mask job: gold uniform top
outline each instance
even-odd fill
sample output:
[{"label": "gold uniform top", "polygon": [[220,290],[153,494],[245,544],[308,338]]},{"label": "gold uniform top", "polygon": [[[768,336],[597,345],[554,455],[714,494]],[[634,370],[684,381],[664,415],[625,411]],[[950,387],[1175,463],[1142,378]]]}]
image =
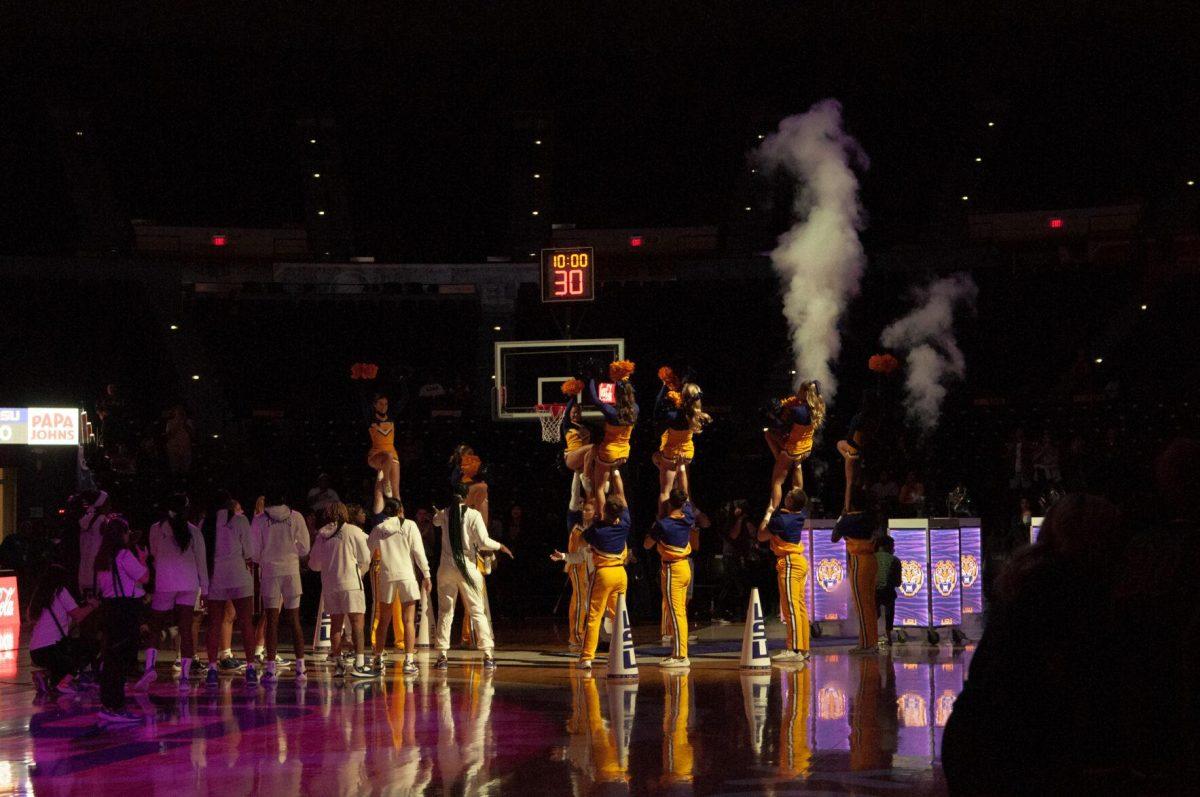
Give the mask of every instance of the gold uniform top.
[{"label": "gold uniform top", "polygon": [[395,457],[397,453],[394,442],[394,423],[390,421],[376,421],[368,428],[371,442],[370,454],[387,453]]},{"label": "gold uniform top", "polygon": [[605,567],[622,567],[628,562],[629,553],[627,547],[618,554],[613,554],[600,551],[592,548],[592,557],[594,568],[599,569]]}]

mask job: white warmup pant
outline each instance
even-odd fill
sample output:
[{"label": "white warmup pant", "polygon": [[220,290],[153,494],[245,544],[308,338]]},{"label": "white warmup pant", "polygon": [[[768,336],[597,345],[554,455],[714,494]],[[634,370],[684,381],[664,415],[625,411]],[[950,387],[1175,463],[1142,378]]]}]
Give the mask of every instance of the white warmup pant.
[{"label": "white warmup pant", "polygon": [[438,630],[436,646],[439,651],[447,651],[450,646],[450,634],[457,600],[461,593],[467,614],[467,618],[478,635],[476,639],[477,646],[485,652],[493,650],[494,644],[491,626],[484,609],[483,578],[473,562],[466,562],[466,570],[473,583],[467,584],[462,573],[454,564],[438,567]]}]

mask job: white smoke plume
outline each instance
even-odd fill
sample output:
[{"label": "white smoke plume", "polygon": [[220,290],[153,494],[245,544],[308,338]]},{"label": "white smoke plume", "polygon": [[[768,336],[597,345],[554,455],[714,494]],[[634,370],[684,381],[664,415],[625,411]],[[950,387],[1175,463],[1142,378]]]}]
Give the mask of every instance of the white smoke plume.
[{"label": "white smoke plume", "polygon": [[916,307],[906,315],[888,326],[881,335],[881,343],[886,347],[906,352],[907,370],[905,384],[907,414],[924,432],[930,432],[938,426],[942,403],[947,392],[947,384],[950,380],[964,378],[966,365],[964,356],[956,341],[953,325],[955,309],[961,304],[972,312],[979,289],[968,274],[958,273],[935,281],[912,292]]},{"label": "white smoke plume", "polygon": [[842,108],[837,100],[827,99],[813,105],[807,112],[782,119],[777,131],[766,138],[758,151],[759,160],[769,168],[782,167],[799,181],[794,206],[795,224],[781,236],[771,258],[783,286],[784,313],[789,325],[797,383],[810,379],[820,380],[826,401],[831,401],[837,389],[831,368],[841,352],[839,321],[851,299],[858,294],[866,259],[857,233],[865,226],[865,215],[858,198],[858,181],[852,166],[866,169],[870,162],[856,140],[842,130]]}]

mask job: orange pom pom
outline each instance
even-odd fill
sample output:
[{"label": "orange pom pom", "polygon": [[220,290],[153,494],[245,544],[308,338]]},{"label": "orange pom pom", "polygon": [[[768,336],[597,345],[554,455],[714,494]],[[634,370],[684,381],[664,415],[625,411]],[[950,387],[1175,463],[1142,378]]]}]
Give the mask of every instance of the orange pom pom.
[{"label": "orange pom pom", "polygon": [[899,361],[893,355],[884,353],[871,356],[868,365],[869,369],[873,372],[887,374],[892,373],[899,369],[900,365]]},{"label": "orange pom pom", "polygon": [[672,390],[679,390],[681,386],[680,380],[674,372],[669,366],[662,366],[658,371],[658,378]]},{"label": "orange pom pom", "polygon": [[682,394],[677,390],[670,390],[666,395],[667,399],[676,407],[682,406],[683,400]]},{"label": "orange pom pom", "polygon": [[459,466],[462,474],[462,482],[468,482],[473,481],[480,469],[481,465],[481,460],[477,455],[471,454],[464,454],[461,459]]},{"label": "orange pom pom", "polygon": [[619,382],[628,380],[635,370],[635,363],[628,360],[619,360],[611,363],[609,370],[610,379],[615,382]]},{"label": "orange pom pom", "polygon": [[583,391],[584,383],[578,379],[572,378],[565,380],[562,384],[561,389],[563,394],[569,396],[577,396]]}]

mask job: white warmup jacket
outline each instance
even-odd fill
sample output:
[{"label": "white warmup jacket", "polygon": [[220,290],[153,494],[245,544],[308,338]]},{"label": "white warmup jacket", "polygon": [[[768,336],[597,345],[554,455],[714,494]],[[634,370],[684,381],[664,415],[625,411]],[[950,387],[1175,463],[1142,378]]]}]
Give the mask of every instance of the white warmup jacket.
[{"label": "white warmup jacket", "polygon": [[199,528],[189,522],[190,542],[186,549],[181,551],[175,540],[169,521],[163,520],[152,525],[149,532],[149,552],[154,557],[155,593],[175,593],[199,590],[201,594],[207,595],[209,586],[205,543]]},{"label": "white warmup jacket", "polygon": [[321,573],[323,592],[328,593],[363,589],[362,576],[369,569],[371,558],[367,535],[357,526],[347,523],[338,528],[336,524],[331,523],[320,529],[313,543],[309,559],[309,568]]},{"label": "white warmup jacket", "polygon": [[252,588],[254,579],[245,561],[253,558],[250,534],[250,524],[243,512],[231,515],[227,509],[220,509],[216,516],[213,568],[210,587],[214,590],[226,590]]},{"label": "white warmup jacket", "polygon": [[420,532],[414,521],[397,517],[388,517],[371,531],[368,542],[371,552],[380,551],[380,583],[402,581],[413,581],[419,584],[430,575],[430,569]]},{"label": "white warmup jacket", "polygon": [[[463,512],[462,521],[463,547],[465,562],[474,568],[480,551],[498,551],[502,545],[490,537],[481,515],[478,511],[465,505],[460,507]],[[439,510],[433,522],[441,529],[442,547],[438,573],[445,568],[457,570],[448,534],[448,521],[446,517],[447,509]]]},{"label": "white warmup jacket", "polygon": [[251,545],[252,557],[261,567],[260,578],[264,579],[276,576],[294,575],[298,577],[300,572],[299,559],[309,553],[310,541],[307,526],[302,515],[285,505],[266,507],[265,512],[255,516],[251,524]]}]

